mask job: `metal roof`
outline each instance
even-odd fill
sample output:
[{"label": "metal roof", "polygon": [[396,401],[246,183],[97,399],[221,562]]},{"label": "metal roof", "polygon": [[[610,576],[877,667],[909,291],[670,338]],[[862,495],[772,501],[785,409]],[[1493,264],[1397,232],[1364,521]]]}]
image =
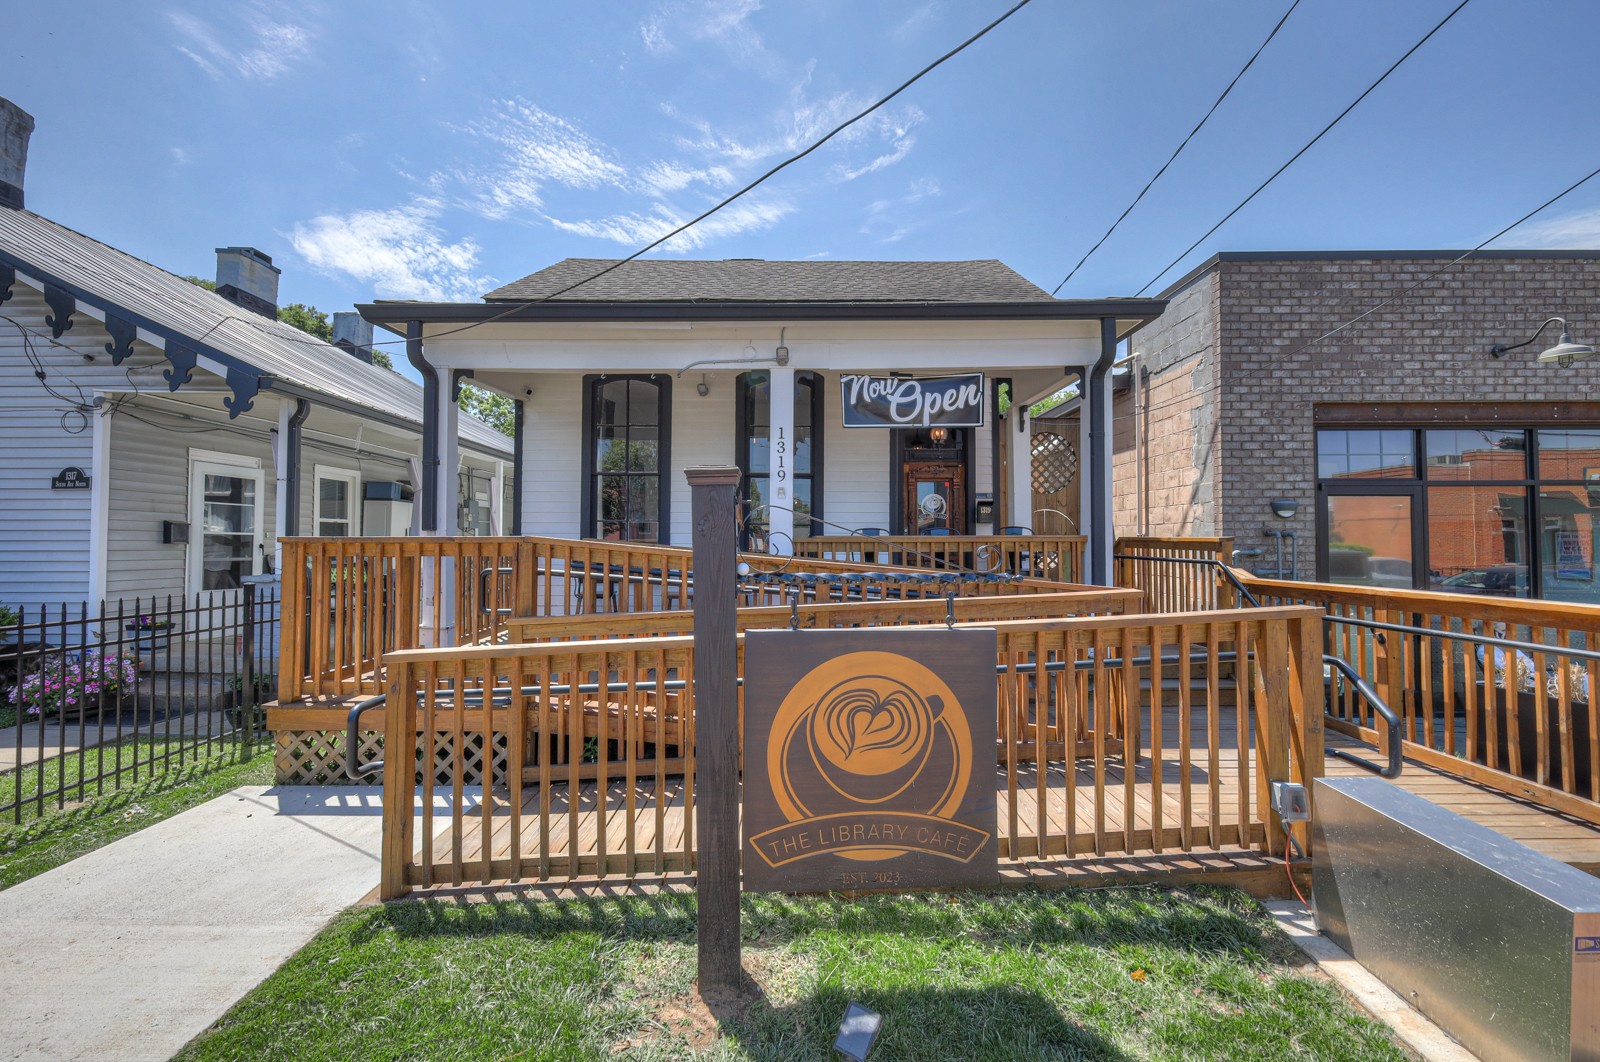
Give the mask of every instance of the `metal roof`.
[{"label": "metal roof", "polygon": [[[170,272],[27,210],[0,209],[0,263],[45,282],[58,285],[93,304],[119,309],[159,331],[169,330],[205,354],[244,374],[253,374],[264,388],[275,388],[324,404],[403,423],[421,431],[423,388],[396,372],[363,361],[291,326],[253,313]],[[508,438],[472,417],[460,417],[461,443],[481,451],[510,456],[513,446]]]},{"label": "metal roof", "polygon": [[[696,260],[633,260],[617,266],[619,260],[569,258],[485,294],[490,302],[540,300],[574,284],[579,285],[552,301],[662,302],[859,303],[948,303],[1052,301],[1051,296],[998,260],[934,261],[771,261],[759,259]],[[588,279],[610,266],[617,267],[593,280]]]}]

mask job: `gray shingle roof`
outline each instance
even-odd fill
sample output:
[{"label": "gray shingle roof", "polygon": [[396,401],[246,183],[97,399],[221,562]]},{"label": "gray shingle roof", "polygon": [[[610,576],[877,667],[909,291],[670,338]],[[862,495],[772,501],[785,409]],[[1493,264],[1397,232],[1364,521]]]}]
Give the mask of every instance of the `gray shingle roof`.
[{"label": "gray shingle roof", "polygon": [[[0,252],[46,275],[246,363],[271,376],[344,403],[358,405],[421,426],[422,387],[398,373],[364,362],[291,326],[252,313],[161,268],[28,211],[0,208]],[[460,417],[462,441],[478,448],[510,454],[511,440],[471,417]]]},{"label": "gray shingle roof", "polygon": [[[640,260],[629,263],[552,301],[659,302],[728,302],[959,303],[1052,300],[1050,295],[997,260],[943,261],[769,261],[757,259],[701,260]],[[487,301],[528,301],[542,298],[593,275],[617,260],[569,258],[483,295]]]}]

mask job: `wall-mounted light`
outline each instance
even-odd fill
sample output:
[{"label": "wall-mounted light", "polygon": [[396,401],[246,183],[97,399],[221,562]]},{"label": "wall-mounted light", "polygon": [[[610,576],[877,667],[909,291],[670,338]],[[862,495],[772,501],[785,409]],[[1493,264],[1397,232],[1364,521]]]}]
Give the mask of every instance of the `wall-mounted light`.
[{"label": "wall-mounted light", "polygon": [[1269,503],[1272,512],[1277,516],[1284,519],[1291,519],[1298,511],[1299,502],[1294,499],[1273,499]]},{"label": "wall-mounted light", "polygon": [[935,445],[944,445],[949,440],[949,430],[941,426],[936,426],[931,428],[930,433],[930,438]]},{"label": "wall-mounted light", "polygon": [[1557,344],[1539,354],[1537,360],[1542,363],[1553,363],[1563,367],[1570,366],[1574,361],[1589,358],[1597,353],[1596,348],[1590,345],[1576,343],[1573,339],[1565,319],[1558,316],[1545,320],[1529,339],[1517,344],[1492,346],[1489,352],[1492,358],[1500,358],[1510,351],[1532,344],[1551,324],[1559,322],[1561,326],[1560,338]]},{"label": "wall-mounted light", "polygon": [[708,396],[710,390],[706,375],[702,374],[701,380],[696,386],[696,392],[700,397],[704,397]]}]

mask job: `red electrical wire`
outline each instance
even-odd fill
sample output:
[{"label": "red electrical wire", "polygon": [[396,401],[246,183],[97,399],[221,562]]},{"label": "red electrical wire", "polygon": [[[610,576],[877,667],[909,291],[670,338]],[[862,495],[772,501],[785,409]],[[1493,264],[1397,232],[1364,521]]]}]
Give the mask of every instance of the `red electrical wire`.
[{"label": "red electrical wire", "polygon": [[1291,836],[1286,829],[1284,847],[1284,860],[1286,872],[1292,889],[1302,905],[1309,910],[1311,906],[1299,889],[1293,876],[1290,855]]}]

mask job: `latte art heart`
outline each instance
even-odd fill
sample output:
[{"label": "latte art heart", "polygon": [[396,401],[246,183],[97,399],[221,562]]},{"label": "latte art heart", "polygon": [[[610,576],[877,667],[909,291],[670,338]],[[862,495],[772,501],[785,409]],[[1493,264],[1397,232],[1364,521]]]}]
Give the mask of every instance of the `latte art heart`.
[{"label": "latte art heart", "polygon": [[936,715],[936,709],[910,688],[892,680],[875,679],[853,686],[831,690],[816,707],[813,724],[817,746],[829,763],[854,775],[879,776],[895,772],[925,755]]}]

